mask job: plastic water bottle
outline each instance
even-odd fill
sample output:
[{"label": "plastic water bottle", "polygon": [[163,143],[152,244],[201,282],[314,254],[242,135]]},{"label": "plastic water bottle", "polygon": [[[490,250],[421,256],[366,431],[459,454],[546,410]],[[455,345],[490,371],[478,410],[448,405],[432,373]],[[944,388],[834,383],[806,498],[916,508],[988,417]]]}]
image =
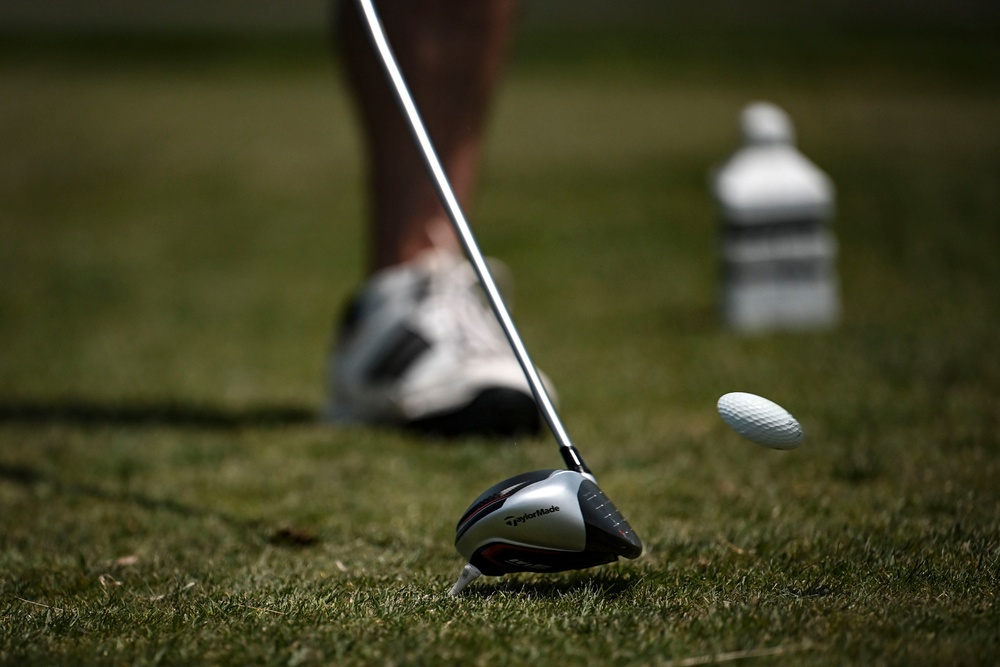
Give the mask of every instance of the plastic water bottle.
[{"label": "plastic water bottle", "polygon": [[829,227],[835,208],[834,186],[828,176],[796,149],[794,127],[788,115],[776,105],[758,101],[744,108],[741,117],[744,145],[712,174],[712,187],[721,222],[722,314],[727,325],[737,330],[748,332],[782,329],[812,329],[832,326],[839,319],[840,303],[836,268],[837,244]]}]

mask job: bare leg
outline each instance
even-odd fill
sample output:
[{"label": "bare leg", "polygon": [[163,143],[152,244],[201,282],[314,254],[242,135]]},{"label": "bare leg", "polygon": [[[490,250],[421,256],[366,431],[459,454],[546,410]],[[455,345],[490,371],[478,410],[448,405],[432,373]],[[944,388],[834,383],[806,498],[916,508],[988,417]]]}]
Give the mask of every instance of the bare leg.
[{"label": "bare leg", "polygon": [[[467,207],[476,186],[485,121],[519,14],[519,0],[383,0],[376,4],[388,37],[449,179],[460,202]],[[347,76],[358,106],[368,152],[370,204],[368,271],[372,272],[407,261],[433,247],[458,248],[458,242],[390,90],[351,0],[342,0],[337,32]]]}]

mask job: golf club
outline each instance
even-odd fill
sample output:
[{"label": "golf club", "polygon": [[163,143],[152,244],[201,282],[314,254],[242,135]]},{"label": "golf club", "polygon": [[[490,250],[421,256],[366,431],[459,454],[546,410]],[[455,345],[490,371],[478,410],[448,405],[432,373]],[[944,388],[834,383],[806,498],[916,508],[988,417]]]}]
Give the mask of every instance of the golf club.
[{"label": "golf club", "polygon": [[642,544],[628,523],[602,491],[567,434],[544,385],[518,333],[452,189],[395,58],[372,0],[356,0],[360,14],[439,196],[492,309],[526,377],[530,389],[544,419],[557,442],[568,470],[543,470],[516,475],[490,488],[474,501],[456,525],[456,549],[469,560],[449,594],[456,595],[479,575],[497,576],[515,572],[555,572],[586,568],[615,561],[618,557],[635,558],[641,554]]}]

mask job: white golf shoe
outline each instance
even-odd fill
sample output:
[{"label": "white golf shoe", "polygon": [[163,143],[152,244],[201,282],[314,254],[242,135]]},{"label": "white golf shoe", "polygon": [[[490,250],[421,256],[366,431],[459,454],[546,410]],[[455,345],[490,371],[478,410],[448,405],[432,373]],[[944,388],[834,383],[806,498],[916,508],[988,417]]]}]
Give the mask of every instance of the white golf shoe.
[{"label": "white golf shoe", "polygon": [[471,266],[456,254],[433,250],[404,265],[387,269],[373,276],[347,307],[328,366],[330,396],[325,415],[330,422],[399,426],[441,436],[475,435],[504,436],[538,433],[542,421],[522,370],[487,303]]}]

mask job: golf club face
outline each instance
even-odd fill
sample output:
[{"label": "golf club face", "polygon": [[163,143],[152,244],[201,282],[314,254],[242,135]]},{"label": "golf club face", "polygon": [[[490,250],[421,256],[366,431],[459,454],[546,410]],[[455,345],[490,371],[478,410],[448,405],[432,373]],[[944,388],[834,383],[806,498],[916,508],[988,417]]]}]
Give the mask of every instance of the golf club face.
[{"label": "golf club face", "polygon": [[587,568],[613,562],[619,557],[636,558],[642,553],[642,543],[622,515],[592,479],[578,472],[566,470],[540,470],[512,477],[490,488],[474,501],[459,521],[456,530],[456,549],[484,575],[497,576],[517,572],[557,572]]}]

